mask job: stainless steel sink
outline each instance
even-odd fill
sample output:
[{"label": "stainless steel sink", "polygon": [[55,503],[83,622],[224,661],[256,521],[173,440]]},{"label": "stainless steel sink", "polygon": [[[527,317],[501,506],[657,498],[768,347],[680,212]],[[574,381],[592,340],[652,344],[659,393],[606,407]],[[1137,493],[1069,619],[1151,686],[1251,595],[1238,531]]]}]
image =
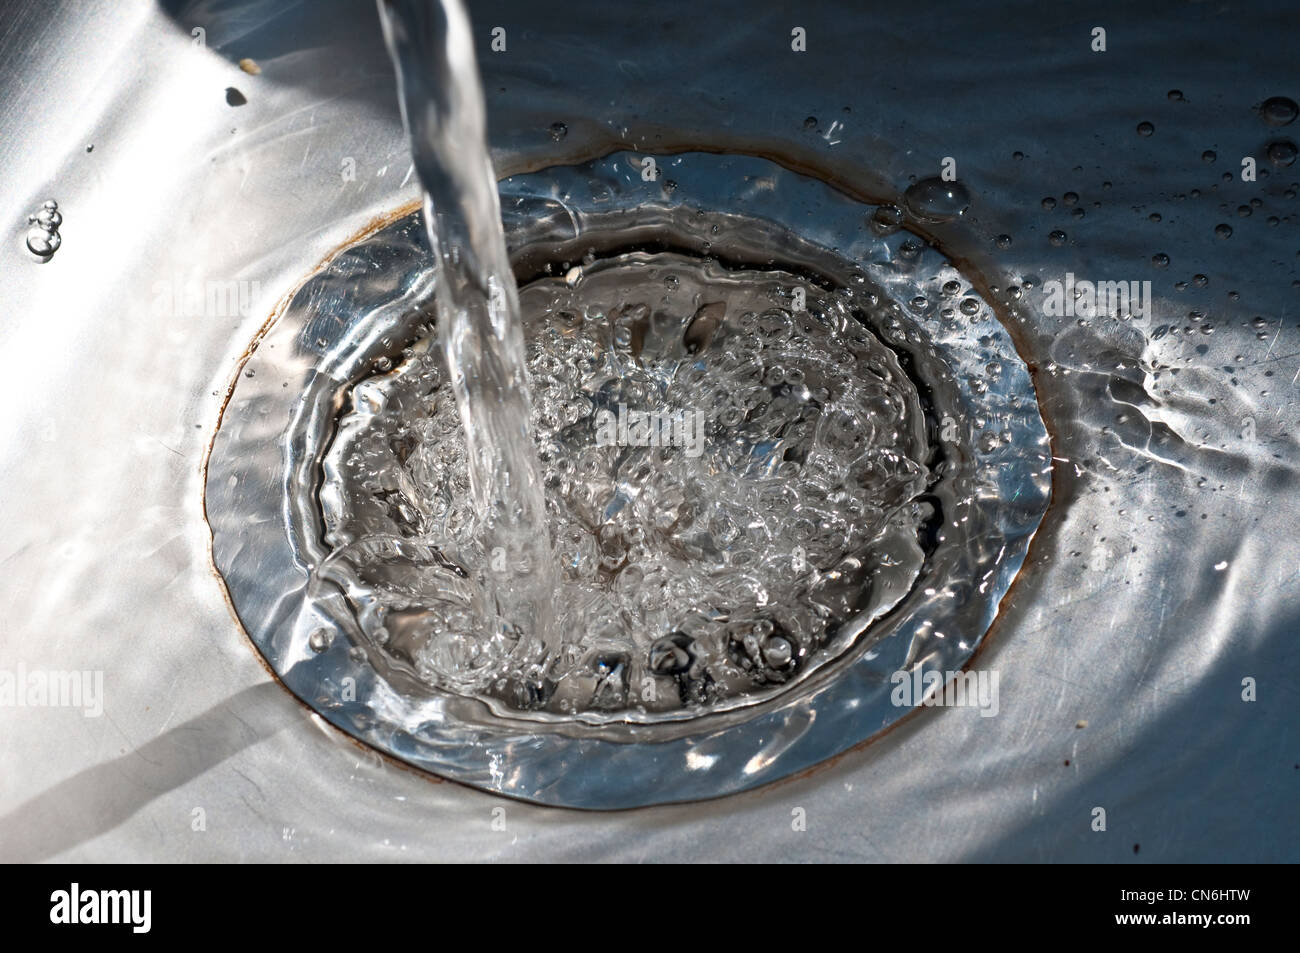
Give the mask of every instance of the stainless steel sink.
[{"label": "stainless steel sink", "polygon": [[[474,4],[499,175],[625,150],[759,151],[871,199],[890,199],[951,156],[977,198],[969,216],[933,235],[994,289],[1076,273],[1158,280],[1155,324],[1199,324],[1189,309],[1217,318],[1216,332],[1164,339],[1190,396],[1115,386],[1114,364],[1135,365],[1144,344],[1044,312],[1026,286],[1015,331],[1054,436],[1053,507],[975,665],[1001,673],[1001,713],[992,719],[966,708],[919,711],[882,739],[780,784],[717,800],[604,814],[536,807],[431,778],[349,740],[301,705],[269,675],[233,617],[212,566],[203,506],[204,459],[241,358],[290,293],[346,240],[418,198],[377,19],[367,3],[123,2],[92,9],[8,0],[0,6],[0,183],[0,347],[10,359],[0,389],[0,670],[103,672],[103,715],[74,707],[0,706],[0,860],[480,859],[725,860],[1296,860],[1299,757],[1294,720],[1297,604],[1295,388],[1300,361],[1294,314],[1297,204],[1284,191],[1300,173],[1263,159],[1266,143],[1292,132],[1267,128],[1250,109],[1269,95],[1298,95],[1285,15],[1263,4],[1225,11],[1173,4],[1140,20],[1121,2],[1078,15],[1029,3],[1008,4],[989,33],[983,11],[896,9],[863,16],[816,4],[793,14],[662,2],[633,18],[615,4]],[[62,248],[43,264],[24,247],[28,217],[50,198],[63,213]],[[1211,419],[1231,440],[1249,418],[1256,441],[1245,456],[1218,450],[1219,435],[1188,423]],[[1045,214],[1040,199],[1077,191],[1085,218]],[[1248,190],[1235,174],[1247,154],[1273,173]],[[1112,24],[1110,53],[1088,49],[1092,22]],[[793,25],[807,29],[808,52],[789,49]],[[1234,211],[1254,194],[1264,202],[1248,219]],[[490,51],[493,26],[506,29],[506,51]],[[1167,275],[1148,265],[1155,251],[1174,260]],[[1107,809],[1108,831],[1091,829],[1096,806]],[[1201,272],[1208,286],[1165,287]],[[1070,233],[1063,249],[1046,239],[1056,227]],[[1233,238],[1215,238],[1214,224],[1231,220]]]}]

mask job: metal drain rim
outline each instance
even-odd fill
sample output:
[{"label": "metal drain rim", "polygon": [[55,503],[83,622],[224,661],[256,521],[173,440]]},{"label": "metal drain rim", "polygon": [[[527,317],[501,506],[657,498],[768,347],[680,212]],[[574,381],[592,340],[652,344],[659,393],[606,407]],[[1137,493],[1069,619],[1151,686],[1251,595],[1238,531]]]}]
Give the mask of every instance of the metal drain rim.
[{"label": "metal drain rim", "polygon": [[[333,345],[356,342],[356,328],[341,320],[351,276],[345,250],[301,288],[252,353],[215,439],[209,461],[205,503],[213,536],[213,558],[250,639],[289,689],[341,731],[430,772],[496,792],[548,804],[590,808],[621,808],[711,797],[748,789],[805,769],[873,737],[908,712],[890,702],[890,674],[902,670],[950,672],[961,668],[977,648],[1016,574],[1048,503],[1049,444],[1035,405],[1014,410],[1022,439],[976,452],[997,477],[997,493],[1019,502],[1015,520],[1004,527],[999,556],[983,578],[988,597],[966,637],[937,643],[922,630],[935,619],[895,618],[883,639],[793,697],[750,711],[735,722],[652,743],[633,726],[617,737],[573,737],[534,722],[509,722],[484,716],[481,702],[445,694],[417,702],[382,679],[345,637],[310,644],[322,621],[305,604],[310,557],[295,540],[287,490],[294,469],[312,466],[311,455],[286,425],[296,414],[322,415],[346,382],[330,371],[342,362]],[[938,254],[905,231],[880,239],[864,225],[870,209],[811,179],[750,156],[689,154],[667,159],[659,181],[643,181],[639,156],[617,154],[584,166],[552,168],[502,182],[502,206],[508,234],[519,240],[608,207],[616,194],[628,205],[671,202],[701,208],[737,205],[736,195],[719,196],[719,188],[743,183],[745,211],[853,259],[897,303],[937,290],[920,276],[963,280]],[[431,293],[429,284],[412,278],[424,272],[422,232],[408,217],[362,240],[386,243],[392,255],[392,285],[383,307],[362,315],[372,328],[387,329]],[[980,301],[978,353],[970,344],[969,322],[944,342],[945,354],[957,356],[956,378],[973,372],[995,354],[1004,367],[1007,394],[1034,390],[1007,331]],[[901,269],[898,245],[915,241],[918,253]],[[304,325],[295,323],[295,306],[311,315]]]}]

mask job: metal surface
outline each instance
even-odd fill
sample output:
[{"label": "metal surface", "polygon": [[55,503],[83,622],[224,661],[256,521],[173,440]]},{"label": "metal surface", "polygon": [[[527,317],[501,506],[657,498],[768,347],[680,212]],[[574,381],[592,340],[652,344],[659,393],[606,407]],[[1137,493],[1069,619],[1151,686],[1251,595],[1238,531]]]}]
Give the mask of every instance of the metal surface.
[{"label": "metal surface", "polygon": [[[1042,372],[1052,362],[1070,372],[1039,393],[1056,438],[1053,507],[977,664],[1002,673],[999,717],[959,708],[922,711],[876,742],[793,781],[714,801],[601,815],[533,807],[403,770],[326,727],[271,680],[235,624],[209,566],[200,466],[234,369],[257,329],[309,269],[374,217],[416,197],[386,57],[369,4],[135,3],[90,7],[6,2],[0,10],[0,216],[0,346],[9,358],[0,393],[0,667],[103,672],[103,716],[68,708],[0,708],[0,857],[15,860],[263,859],[1278,860],[1297,858],[1296,591],[1295,301],[1294,172],[1210,190],[1273,137],[1250,108],[1268,95],[1298,95],[1286,11],[1267,5],[1156,5],[1138,17],[1123,3],[1077,11],[1031,4],[965,10],[800,11],[809,52],[789,53],[790,13],[657,5],[644,22],[615,6],[475,5],[476,28],[507,27],[508,52],[480,51],[500,174],[607,151],[611,142],[640,150],[760,143],[871,195],[893,194],[952,155],[977,200],[966,222],[941,236],[993,284],[1072,272],[1145,278],[1151,253],[1167,252],[1176,265],[1156,278],[1160,321],[1183,324],[1190,308],[1226,315],[1213,336],[1162,340],[1178,357],[1191,398],[1152,401],[1070,357],[1103,333],[1027,309],[1019,343]],[[162,303],[162,286],[190,280],[259,282],[241,314],[190,313]],[[62,249],[44,265],[25,251],[26,216],[53,197],[64,216]],[[1083,194],[1087,219],[1047,218],[1038,200],[1073,188]],[[1213,224],[1256,193],[1266,205],[1220,242]],[[1261,434],[1244,462],[1219,450],[1246,416]],[[1091,52],[1089,30],[1108,25],[1111,52]],[[1048,227],[1069,230],[1070,245],[1048,246]],[[1266,317],[1271,340],[1256,341],[1252,316]],[[1116,335],[1111,350],[1132,367],[1128,341]],[[1221,370],[1242,353],[1239,388]],[[1108,810],[1108,831],[1090,828],[1096,806]],[[1204,272],[1206,289],[1169,286]],[[234,65],[246,56],[263,67],[252,77]],[[1243,678],[1257,680],[1256,701],[1243,701]],[[248,104],[228,106],[226,87],[239,88]],[[570,130],[558,145],[547,130],[559,120]],[[1157,128],[1149,140],[1132,132],[1145,119]],[[806,811],[807,830],[792,830],[794,809]]]}]

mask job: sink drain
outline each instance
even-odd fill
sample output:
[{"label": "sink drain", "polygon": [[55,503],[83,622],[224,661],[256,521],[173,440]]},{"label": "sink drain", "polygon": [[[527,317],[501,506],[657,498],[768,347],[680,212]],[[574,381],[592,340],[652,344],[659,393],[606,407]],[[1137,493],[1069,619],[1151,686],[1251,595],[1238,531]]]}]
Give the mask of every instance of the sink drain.
[{"label": "sink drain", "polygon": [[502,212],[518,282],[553,547],[562,571],[553,606],[561,643],[553,652],[494,622],[490,593],[514,570],[508,554],[486,550],[468,498],[464,441],[432,330],[432,269],[417,213],[346,248],[300,289],[249,359],[225,413],[208,464],[207,501],[215,561],[249,636],[287,686],[335,725],[382,750],[446,777],[545,803],[604,808],[692,799],[740,790],[792,773],[870,737],[909,710],[891,703],[891,676],[958,670],[976,649],[1048,503],[1049,448],[1027,371],[991,310],[935,249],[824,184],[754,157],[689,154],[663,159],[660,177],[645,182],[641,157],[621,153],[584,166],[556,167],[502,182]]}]

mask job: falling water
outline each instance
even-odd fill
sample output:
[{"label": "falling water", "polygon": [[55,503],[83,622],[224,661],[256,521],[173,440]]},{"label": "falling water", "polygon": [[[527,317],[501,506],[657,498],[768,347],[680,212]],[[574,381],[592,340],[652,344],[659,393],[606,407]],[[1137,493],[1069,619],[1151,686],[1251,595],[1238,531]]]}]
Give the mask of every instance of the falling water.
[{"label": "falling water", "polygon": [[438,334],[466,441],[470,489],[485,551],[490,554],[485,581],[492,605],[486,607],[494,637],[515,660],[543,660],[555,643],[550,607],[555,571],[547,531],[541,479],[529,428],[530,400],[516,287],[506,252],[496,180],[487,149],[484,99],[479,80],[468,19],[459,0],[381,0],[379,7],[386,41],[397,71],[402,112],[410,138],[416,171],[424,188],[425,223],[436,264]]}]

